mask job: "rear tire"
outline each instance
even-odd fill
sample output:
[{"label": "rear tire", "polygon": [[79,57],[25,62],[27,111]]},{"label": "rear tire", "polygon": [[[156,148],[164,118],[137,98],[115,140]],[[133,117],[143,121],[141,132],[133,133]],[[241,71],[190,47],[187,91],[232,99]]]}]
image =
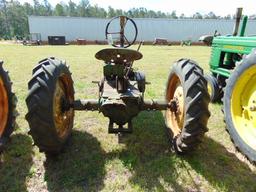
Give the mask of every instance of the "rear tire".
[{"label": "rear tire", "polygon": [[207,126],[207,122],[210,115],[208,108],[208,105],[210,100],[209,95],[207,91],[207,83],[203,75],[203,71],[198,66],[195,62],[187,59],[182,59],[174,63],[168,79],[166,93],[166,98],[167,102],[171,103],[177,106],[172,109],[167,109],[165,116],[165,120],[167,131],[168,138],[171,142],[173,148],[176,152],[180,154],[185,153],[192,150],[200,143],[203,136],[208,131]]},{"label": "rear tire", "polygon": [[235,69],[227,81],[227,83],[224,94],[223,105],[224,118],[226,123],[228,133],[229,133],[232,141],[238,150],[246,156],[251,162],[256,163],[256,99],[256,50],[255,48],[252,53],[247,56]]},{"label": "rear tire", "polygon": [[70,136],[72,131],[74,115],[74,111],[72,108],[68,109],[65,108],[67,103],[73,103],[74,99],[74,94],[73,81],[71,77],[71,74],[67,66],[61,61],[54,58],[50,58],[40,61],[39,63],[33,70],[33,76],[28,85],[29,92],[26,101],[28,112],[25,119],[28,121],[30,128],[29,134],[33,137],[34,143],[39,147],[40,151],[52,154],[59,153]]},{"label": "rear tire", "polygon": [[17,100],[16,96],[12,92],[12,82],[11,82],[7,71],[4,70],[2,66],[4,62],[0,61],[0,151],[2,151],[6,143],[9,139],[11,134],[14,130],[16,124],[15,121],[18,114],[16,110]]}]

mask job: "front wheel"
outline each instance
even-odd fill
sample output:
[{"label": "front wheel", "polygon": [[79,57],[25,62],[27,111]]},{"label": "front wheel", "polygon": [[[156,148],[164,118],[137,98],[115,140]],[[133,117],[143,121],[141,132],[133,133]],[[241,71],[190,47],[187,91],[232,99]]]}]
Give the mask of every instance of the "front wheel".
[{"label": "front wheel", "polygon": [[40,151],[43,151],[47,153],[58,153],[63,147],[67,140],[70,136],[73,125],[74,115],[74,110],[66,108],[66,103],[73,103],[74,99],[74,94],[73,81],[71,77],[71,74],[67,66],[61,61],[54,58],[50,58],[40,61],[39,63],[33,70],[33,76],[28,85],[29,92],[26,101],[28,111],[26,118],[29,124],[30,128],[29,134],[31,134],[35,144],[39,147]]},{"label": "front wheel", "polygon": [[203,75],[203,71],[198,66],[195,62],[187,59],[182,59],[173,64],[172,70],[170,72],[167,84],[166,93],[166,99],[172,107],[166,111],[165,116],[165,120],[167,131],[168,136],[171,142],[174,149],[177,153],[184,153],[189,151],[195,148],[201,141],[201,139],[208,130],[207,127],[207,122],[210,115],[208,108],[208,105],[210,101],[209,95],[207,91],[207,83]]},{"label": "front wheel", "polygon": [[224,104],[223,111],[228,133],[230,134],[231,139],[237,148],[252,162],[256,163],[256,49],[250,54],[235,68],[227,82],[224,94]]}]

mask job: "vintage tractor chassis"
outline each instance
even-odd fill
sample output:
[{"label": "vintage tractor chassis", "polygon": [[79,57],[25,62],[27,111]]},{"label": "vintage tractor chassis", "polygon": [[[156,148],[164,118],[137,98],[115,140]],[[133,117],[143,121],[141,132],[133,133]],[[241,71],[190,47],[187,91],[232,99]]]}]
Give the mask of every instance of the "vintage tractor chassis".
[{"label": "vintage tractor chassis", "polygon": [[[138,115],[140,111],[155,110],[166,110],[165,116],[166,132],[171,144],[171,148],[178,153],[184,153],[193,150],[201,141],[207,129],[206,125],[210,114],[208,110],[209,98],[207,91],[207,83],[203,75],[203,70],[193,61],[189,59],[181,59],[174,63],[168,77],[166,89],[166,94],[164,100],[148,100],[144,99],[144,94],[147,82],[144,74],[133,68],[134,61],[142,59],[142,55],[139,51],[140,46],[135,50],[126,48],[130,46],[135,42],[137,35],[137,28],[135,22],[131,19],[124,16],[113,18],[107,26],[105,34],[107,39],[110,34],[118,34],[120,37],[118,44],[110,43],[116,48],[106,48],[99,51],[95,54],[96,59],[103,61],[103,78],[99,81],[95,81],[98,85],[98,99],[75,100],[73,81],[71,73],[66,63],[53,57],[47,58],[40,61],[35,67],[32,72],[32,77],[28,84],[29,93],[26,100],[28,111],[26,118],[29,124],[30,128],[29,134],[33,137],[34,142],[39,148],[39,150],[48,153],[59,153],[68,139],[71,135],[74,121],[74,110],[98,111],[109,118],[108,133],[117,133],[120,137],[123,133],[131,133],[133,129],[132,123],[132,119]],[[127,22],[131,22],[135,29],[135,37],[130,41],[126,38],[125,29]],[[120,32],[109,32],[110,23],[116,19],[120,19]]]}]

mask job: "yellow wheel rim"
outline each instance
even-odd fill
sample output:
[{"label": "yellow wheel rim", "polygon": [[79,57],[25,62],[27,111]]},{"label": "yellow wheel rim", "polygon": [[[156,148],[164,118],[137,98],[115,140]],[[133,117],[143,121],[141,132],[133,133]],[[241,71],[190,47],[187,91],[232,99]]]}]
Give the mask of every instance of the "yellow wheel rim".
[{"label": "yellow wheel rim", "polygon": [[67,111],[63,110],[63,101],[67,101],[71,103],[74,101],[73,91],[71,78],[67,75],[63,75],[61,76],[60,76],[56,84],[55,92],[54,93],[53,108],[54,120],[57,133],[60,138],[65,138],[72,127],[73,123],[74,114],[74,110],[72,109],[71,109]]},{"label": "yellow wheel rim", "polygon": [[177,109],[176,111],[172,111],[169,109],[166,110],[166,122],[168,127],[171,128],[174,137],[180,134],[183,127],[184,119],[184,96],[183,89],[181,85],[181,83],[177,75],[173,75],[169,81],[168,87],[167,89],[166,98],[168,102],[175,101],[176,105],[177,105]]},{"label": "yellow wheel rim", "polygon": [[8,102],[8,98],[6,89],[4,85],[4,83],[1,77],[0,78],[0,135],[1,137],[5,129],[7,123],[8,117],[9,108],[8,110],[9,105]]},{"label": "yellow wheel rim", "polygon": [[237,80],[233,88],[233,91],[231,97],[231,114],[233,122],[233,124],[238,133],[245,143],[255,150],[256,150],[256,65],[253,65],[253,66],[245,70],[240,76]]},{"label": "yellow wheel rim", "polygon": [[211,96],[213,91],[211,85],[210,87],[210,83],[208,81],[207,83],[207,87],[209,95]]}]

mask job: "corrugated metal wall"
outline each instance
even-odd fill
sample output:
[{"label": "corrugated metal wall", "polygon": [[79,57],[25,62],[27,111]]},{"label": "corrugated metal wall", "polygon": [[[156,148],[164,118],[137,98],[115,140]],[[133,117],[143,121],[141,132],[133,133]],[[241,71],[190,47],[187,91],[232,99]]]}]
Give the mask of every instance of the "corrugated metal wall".
[{"label": "corrugated metal wall", "polygon": [[[216,29],[223,35],[232,33],[234,22],[233,20],[211,20],[213,19],[206,20],[184,19],[153,19],[137,18],[139,19],[134,19],[138,27],[139,34],[138,35],[138,40],[153,41],[156,37],[161,38],[165,38],[171,41],[177,41],[189,39],[193,41],[198,41],[198,38],[202,35],[209,34],[213,34]],[[73,41],[78,38],[82,38],[88,40],[105,40],[105,27],[109,19],[90,18],[70,17],[55,17],[33,16],[29,16],[29,25],[30,33],[41,33],[42,40],[47,41],[48,37],[53,35],[66,36],[66,41]],[[249,35],[256,35],[256,20],[249,20],[247,25],[246,34]],[[127,27],[128,33],[126,34],[131,34],[133,31],[129,24]]]}]

